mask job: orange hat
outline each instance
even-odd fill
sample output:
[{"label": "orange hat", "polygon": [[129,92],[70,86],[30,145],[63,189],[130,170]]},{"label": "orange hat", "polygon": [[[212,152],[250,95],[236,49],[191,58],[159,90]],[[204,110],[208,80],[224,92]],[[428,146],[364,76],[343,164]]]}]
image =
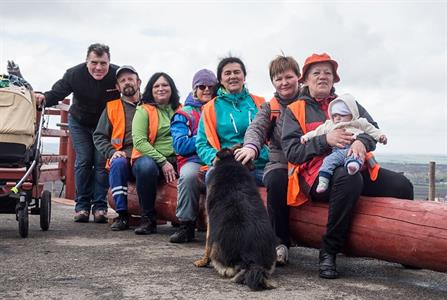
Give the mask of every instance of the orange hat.
[{"label": "orange hat", "polygon": [[305,77],[308,70],[311,65],[315,63],[326,62],[328,62],[332,64],[334,75],[334,83],[341,81],[337,73],[338,63],[334,60],[332,60],[330,56],[326,53],[319,54],[315,54],[315,53],[310,56],[306,58],[303,68],[301,76],[298,81],[300,82],[298,83],[302,83],[305,81]]}]

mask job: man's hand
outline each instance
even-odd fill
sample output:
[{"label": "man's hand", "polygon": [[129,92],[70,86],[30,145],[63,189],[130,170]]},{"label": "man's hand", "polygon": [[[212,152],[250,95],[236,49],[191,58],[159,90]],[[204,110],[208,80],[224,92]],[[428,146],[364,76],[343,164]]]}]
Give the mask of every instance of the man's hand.
[{"label": "man's hand", "polygon": [[176,172],[174,168],[170,162],[169,161],[165,161],[167,162],[161,168],[165,179],[167,183],[173,182],[176,178]]},{"label": "man's hand", "polygon": [[36,100],[36,104],[38,107],[41,106],[41,105],[45,99],[45,96],[43,94],[39,93],[37,93],[33,92],[34,96]]},{"label": "man's hand", "polygon": [[256,158],[256,152],[253,148],[244,146],[246,147],[239,148],[234,151],[234,156],[237,161],[241,161],[241,163],[245,165],[248,162]]}]

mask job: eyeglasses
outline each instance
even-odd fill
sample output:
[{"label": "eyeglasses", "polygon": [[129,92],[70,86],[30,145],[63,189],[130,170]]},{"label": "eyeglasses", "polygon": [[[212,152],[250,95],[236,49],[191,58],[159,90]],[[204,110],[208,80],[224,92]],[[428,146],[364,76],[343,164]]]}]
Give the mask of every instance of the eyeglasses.
[{"label": "eyeglasses", "polygon": [[198,89],[202,90],[202,91],[206,89],[207,88],[210,90],[214,89],[214,86],[200,85],[196,86],[198,87]]}]

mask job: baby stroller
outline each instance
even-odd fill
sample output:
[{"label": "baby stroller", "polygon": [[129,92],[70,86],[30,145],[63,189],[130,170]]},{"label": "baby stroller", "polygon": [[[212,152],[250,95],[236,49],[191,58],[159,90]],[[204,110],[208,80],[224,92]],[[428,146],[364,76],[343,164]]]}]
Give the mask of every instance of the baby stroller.
[{"label": "baby stroller", "polygon": [[36,110],[36,105],[31,86],[22,78],[12,75],[0,75],[0,204],[0,213],[9,214],[15,213],[18,224],[20,237],[27,237],[29,227],[28,214],[40,214],[40,228],[45,231],[49,229],[51,214],[51,193],[43,188],[43,184],[39,183],[39,179],[41,163],[41,138],[44,116],[44,109],[39,116]]}]

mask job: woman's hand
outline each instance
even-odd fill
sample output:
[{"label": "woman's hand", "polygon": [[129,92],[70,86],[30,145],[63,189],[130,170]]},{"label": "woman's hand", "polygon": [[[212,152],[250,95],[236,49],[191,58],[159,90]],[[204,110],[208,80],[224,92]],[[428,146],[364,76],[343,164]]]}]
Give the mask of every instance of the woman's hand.
[{"label": "woman's hand", "polygon": [[256,158],[256,152],[253,148],[247,147],[241,147],[243,148],[236,149],[234,152],[234,156],[237,161],[241,161],[241,163],[245,165],[248,162]]},{"label": "woman's hand", "polygon": [[351,144],[353,139],[353,133],[349,132],[344,129],[335,129],[326,134],[326,139],[329,146],[334,147],[343,148],[347,145]]},{"label": "woman's hand", "polygon": [[352,143],[350,148],[347,154],[347,156],[351,156],[351,155],[355,158],[364,161],[366,153],[366,148],[364,144],[361,141],[357,140]]},{"label": "woman's hand", "polygon": [[173,182],[176,178],[176,172],[174,168],[170,162],[169,161],[165,161],[167,162],[161,168],[166,182],[168,183]]}]

